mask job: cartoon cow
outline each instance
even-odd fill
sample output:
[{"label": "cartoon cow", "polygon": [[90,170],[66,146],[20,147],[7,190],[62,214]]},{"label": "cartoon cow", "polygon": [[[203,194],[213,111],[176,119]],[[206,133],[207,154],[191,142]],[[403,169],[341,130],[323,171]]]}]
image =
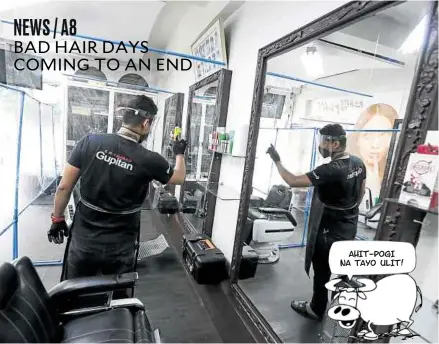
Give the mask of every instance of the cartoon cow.
[{"label": "cartoon cow", "polygon": [[[378,339],[378,335],[372,330],[371,325],[397,325],[391,334],[397,336],[408,336],[412,334],[409,328],[413,323],[411,319],[414,309],[416,313],[422,306],[422,294],[412,277],[406,274],[396,274],[385,277],[376,283],[369,279],[363,278],[355,279],[362,286],[357,288],[339,286],[342,279],[338,278],[332,280],[325,285],[328,290],[336,292],[334,299],[338,298],[338,305],[331,307],[328,311],[328,316],[332,319],[338,321],[340,326],[347,329],[353,328],[358,318],[361,318],[367,322],[367,330],[360,331],[356,336],[363,337],[368,340],[374,340]],[[419,292],[420,298],[420,303],[415,309],[417,298],[417,292]],[[408,323],[404,328],[400,328],[404,322]]]}]

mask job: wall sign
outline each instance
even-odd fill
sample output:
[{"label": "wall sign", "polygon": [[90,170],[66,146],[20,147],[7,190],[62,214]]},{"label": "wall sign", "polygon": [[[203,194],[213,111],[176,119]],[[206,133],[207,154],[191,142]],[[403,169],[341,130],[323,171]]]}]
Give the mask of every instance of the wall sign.
[{"label": "wall sign", "polygon": [[[227,60],[223,24],[221,19],[217,19],[203,32],[191,46],[192,55],[203,58],[212,60],[221,61],[227,64]],[[227,68],[225,66],[199,61],[193,61],[196,81],[200,80],[222,68]]]},{"label": "wall sign", "polygon": [[355,124],[360,113],[365,104],[362,99],[346,98],[328,98],[324,99],[316,99],[307,101],[304,119],[319,121],[332,122],[343,124]]}]

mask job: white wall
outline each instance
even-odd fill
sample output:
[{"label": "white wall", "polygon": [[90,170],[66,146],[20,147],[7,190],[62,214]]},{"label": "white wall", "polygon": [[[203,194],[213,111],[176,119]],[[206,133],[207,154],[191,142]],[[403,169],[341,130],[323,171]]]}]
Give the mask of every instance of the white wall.
[{"label": "white wall", "polygon": [[[226,40],[228,59],[228,69],[233,71],[231,86],[227,126],[229,130],[249,123],[255,76],[258,50],[264,46],[346,3],[348,1],[318,2],[292,1],[288,2],[267,1],[265,2],[247,2],[225,22]],[[176,29],[176,33],[169,43],[167,49],[190,54],[190,46],[201,32],[226,6],[228,2],[212,2],[208,6],[200,7],[199,11],[187,13]],[[235,236],[239,201],[227,201],[217,200],[213,230],[213,241],[224,253],[229,261],[231,260]],[[187,112],[187,98],[189,86],[195,82],[193,70],[188,72],[156,73],[151,77],[155,85],[172,91],[185,93],[184,118]],[[244,162],[243,158],[224,157],[222,166],[220,179],[224,182],[226,188],[235,190],[238,196],[241,189]]]},{"label": "white wall", "polygon": [[[342,5],[345,1],[321,2],[279,2],[271,1],[269,2],[247,2],[226,23],[226,43],[228,47],[229,67],[233,72],[229,104],[227,127],[231,129],[240,125],[249,123],[255,76],[258,50],[264,46]],[[232,258],[238,212],[239,201],[224,201],[218,200],[216,207],[215,220],[213,228],[213,241],[224,253],[230,262]],[[240,192],[244,165],[244,159],[224,157],[222,165],[220,178],[227,186]]]}]

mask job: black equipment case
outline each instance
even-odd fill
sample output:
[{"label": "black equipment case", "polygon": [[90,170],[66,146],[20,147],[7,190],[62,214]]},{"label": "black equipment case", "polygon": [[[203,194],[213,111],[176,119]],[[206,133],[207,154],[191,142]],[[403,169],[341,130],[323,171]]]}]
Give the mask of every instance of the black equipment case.
[{"label": "black equipment case", "polygon": [[178,201],[177,201],[176,197],[171,195],[170,193],[163,190],[159,193],[158,199],[157,208],[160,213],[165,214],[173,214],[177,212],[179,207]]},{"label": "black equipment case", "polygon": [[217,248],[213,244],[208,236],[203,234],[197,234],[193,235],[183,235],[183,259],[190,272],[198,284],[218,284],[227,277],[226,268],[226,260],[224,254]]},{"label": "black equipment case", "polygon": [[258,264],[258,256],[255,250],[249,246],[245,245],[244,244],[242,251],[242,255],[240,264],[239,275],[239,279],[245,279],[252,278],[255,276]]},{"label": "black equipment case", "polygon": [[195,214],[197,209],[198,204],[198,200],[195,196],[188,192],[184,192],[184,195],[182,209],[183,213],[186,213]]}]

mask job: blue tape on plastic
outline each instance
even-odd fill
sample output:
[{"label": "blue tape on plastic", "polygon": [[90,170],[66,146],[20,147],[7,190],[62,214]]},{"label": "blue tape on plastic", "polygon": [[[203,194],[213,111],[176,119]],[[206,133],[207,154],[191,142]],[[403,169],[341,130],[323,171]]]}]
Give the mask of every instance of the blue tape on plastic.
[{"label": "blue tape on plastic", "polygon": [[286,75],[270,72],[265,73],[270,76],[281,78],[285,79],[304,83],[319,87],[321,87],[334,90],[339,91],[346,93],[362,96],[366,97],[373,98],[373,96],[368,94],[360,93],[361,92],[352,91],[336,87],[322,84],[302,79]]},{"label": "blue tape on plastic", "polygon": [[317,128],[313,127],[301,127],[283,128],[275,128],[261,127],[260,130],[271,130],[282,131],[286,130],[290,131],[295,130],[314,130]]},{"label": "blue tape on plastic", "polygon": [[40,172],[41,184],[44,188],[44,182],[43,163],[43,148],[42,139],[43,141],[42,134],[42,118],[41,103],[39,103],[39,126],[40,144]]},{"label": "blue tape on plastic", "polygon": [[24,91],[19,89],[19,88],[7,85],[0,83],[0,87],[11,90],[16,91],[21,93],[25,93]]},{"label": "blue tape on plastic", "polygon": [[157,93],[175,94],[175,92],[170,91],[163,89],[155,87],[149,87],[151,86],[145,87],[146,86],[133,85],[125,83],[121,83],[100,78],[98,78],[87,76],[87,77],[68,74],[66,74],[62,73],[62,75],[70,78],[83,80],[86,81],[94,81],[106,83],[107,86],[112,87],[121,87],[125,86],[130,88],[132,89],[133,88],[138,91],[142,91],[156,94]]},{"label": "blue tape on plastic", "polygon": [[18,139],[17,150],[16,173],[15,197],[14,206],[14,218],[13,216],[14,221],[13,226],[13,255],[12,259],[18,258],[18,222],[19,192],[20,170],[21,151],[22,137],[23,122],[24,110],[25,94],[21,92],[20,107],[20,115],[19,120]]},{"label": "blue tape on plastic", "polygon": [[[187,54],[180,53],[169,50],[165,50],[149,47],[148,46],[148,51],[157,53],[162,54],[180,57],[187,58],[193,60],[224,66],[226,65],[224,62],[202,58],[195,56]],[[105,41],[110,42],[116,45],[120,45],[121,41],[109,40],[93,36],[76,34],[74,37],[98,42],[103,42]],[[134,47],[133,45],[128,43],[122,42],[125,47],[133,47],[138,50],[144,50],[144,48],[138,46]],[[6,24],[14,25],[14,23],[10,21],[4,20],[0,21]],[[55,32],[61,34],[60,32],[56,31]],[[49,31],[54,32],[54,30]]]},{"label": "blue tape on plastic", "polygon": [[[52,107],[51,106],[52,125],[53,144],[54,156],[54,170],[55,180],[56,190],[58,186],[58,180],[56,160],[57,159],[56,150],[55,128],[54,113],[54,108]],[[52,183],[48,184],[51,185]]]},{"label": "blue tape on plastic", "polygon": [[63,265],[63,261],[61,260],[49,260],[47,261],[36,261],[32,264],[36,267],[53,266],[61,266]]}]

